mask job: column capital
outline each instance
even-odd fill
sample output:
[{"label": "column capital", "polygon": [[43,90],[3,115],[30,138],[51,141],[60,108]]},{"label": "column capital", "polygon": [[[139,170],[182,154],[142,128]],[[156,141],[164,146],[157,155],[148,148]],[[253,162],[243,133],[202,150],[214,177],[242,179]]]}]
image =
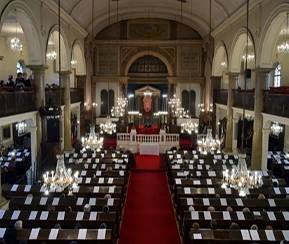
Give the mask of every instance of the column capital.
[{"label": "column capital", "polygon": [[46,65],[27,65],[26,67],[32,70],[33,71],[44,71],[49,68],[48,67],[47,65]]},{"label": "column capital", "polygon": [[254,69],[252,69],[252,73],[253,72],[257,74],[265,74],[269,73],[275,69],[273,68],[265,68],[257,67]]},{"label": "column capital", "polygon": [[240,73],[238,72],[227,72],[226,75],[230,77],[235,77],[239,76]]},{"label": "column capital", "polygon": [[59,72],[61,76],[69,75],[73,72],[71,70],[67,70],[65,71],[61,71]]}]

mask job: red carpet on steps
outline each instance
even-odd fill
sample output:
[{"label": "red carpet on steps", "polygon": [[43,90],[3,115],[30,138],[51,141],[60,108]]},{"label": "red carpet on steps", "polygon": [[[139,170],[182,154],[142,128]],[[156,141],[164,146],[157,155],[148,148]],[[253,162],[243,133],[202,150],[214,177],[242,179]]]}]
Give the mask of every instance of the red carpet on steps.
[{"label": "red carpet on steps", "polygon": [[142,155],[137,154],[136,157],[136,164],[135,168],[139,170],[160,170],[161,168],[161,163],[160,156]]},{"label": "red carpet on steps", "polygon": [[165,172],[155,171],[132,171],[128,188],[128,192],[121,229],[119,244],[180,244],[180,240],[171,199],[168,187],[167,177]]}]

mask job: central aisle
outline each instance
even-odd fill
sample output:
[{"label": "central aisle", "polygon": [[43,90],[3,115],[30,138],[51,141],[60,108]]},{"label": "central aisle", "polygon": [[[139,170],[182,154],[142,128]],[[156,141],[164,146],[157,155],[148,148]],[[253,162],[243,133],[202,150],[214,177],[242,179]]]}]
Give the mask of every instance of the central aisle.
[{"label": "central aisle", "polygon": [[179,244],[180,241],[173,208],[170,196],[166,174],[165,172],[155,171],[139,171],[132,172],[128,188],[128,194],[126,202],[124,216],[121,228],[120,240],[119,244]]}]

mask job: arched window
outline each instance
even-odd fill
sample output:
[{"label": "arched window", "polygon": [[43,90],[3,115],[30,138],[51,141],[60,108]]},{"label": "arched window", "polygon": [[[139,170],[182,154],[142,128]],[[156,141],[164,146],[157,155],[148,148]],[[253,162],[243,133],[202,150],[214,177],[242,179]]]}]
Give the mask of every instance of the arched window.
[{"label": "arched window", "polygon": [[281,85],[281,66],[279,63],[275,69],[274,74],[274,79],[273,83],[274,87],[280,87]]},{"label": "arched window", "polygon": [[195,105],[196,99],[196,92],[193,90],[191,90],[190,93],[190,110],[189,108],[191,116],[195,116],[196,114],[196,103]]},{"label": "arched window", "polygon": [[114,90],[109,90],[109,114],[111,110],[114,105]]},{"label": "arched window", "polygon": [[107,90],[101,90],[101,114],[102,116],[107,115],[108,109],[108,94]]},{"label": "arched window", "polygon": [[25,69],[26,69],[25,65],[24,60],[19,60],[16,65],[16,74],[21,73],[25,73]]},{"label": "arched window", "polygon": [[187,111],[190,110],[190,105],[189,96],[189,92],[187,90],[183,90],[182,93],[182,106],[186,112]]}]

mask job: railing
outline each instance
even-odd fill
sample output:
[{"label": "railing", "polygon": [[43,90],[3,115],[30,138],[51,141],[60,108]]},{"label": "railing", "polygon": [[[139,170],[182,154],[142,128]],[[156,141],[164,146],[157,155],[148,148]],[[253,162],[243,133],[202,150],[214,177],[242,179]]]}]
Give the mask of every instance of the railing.
[{"label": "railing", "polygon": [[[59,105],[60,94],[59,92],[60,90],[57,88],[53,88],[49,89],[46,89],[45,93],[46,99],[46,103],[51,99],[54,105]],[[70,91],[71,99],[71,103],[73,103],[82,102],[84,98],[84,94],[83,89],[79,88],[71,88]],[[64,105],[64,88],[61,88],[61,100],[61,104]]]},{"label": "railing", "polygon": [[0,117],[3,117],[17,114],[29,112],[37,110],[36,109],[34,92],[32,91],[13,91],[9,92],[5,91],[1,91],[0,94]]},{"label": "railing", "polygon": [[131,133],[118,133],[117,136],[117,145],[131,150],[134,151],[132,152],[137,151],[139,145],[143,143],[148,144],[159,144],[162,153],[163,152],[164,152],[172,147],[177,146],[179,146],[179,134],[166,134],[165,131],[161,130],[159,134],[137,134],[135,130],[132,130]]},{"label": "railing", "polygon": [[214,102],[217,103],[225,105],[227,105],[228,93],[228,91],[224,89],[215,89],[214,92]]},{"label": "railing", "polygon": [[[243,107],[245,104],[245,109],[250,110],[254,110],[254,92],[250,91],[245,92],[243,91],[234,90],[233,93],[234,99],[234,103],[233,105],[234,107],[243,108]],[[243,104],[244,101],[244,105]]]},{"label": "railing", "polygon": [[140,134],[136,136],[136,141],[140,143],[151,143],[160,142],[160,135],[152,134],[154,135],[144,135]]},{"label": "railing", "polygon": [[267,91],[265,94],[264,108],[264,112],[270,114],[278,116],[285,117],[289,118],[289,94],[269,94]]}]

